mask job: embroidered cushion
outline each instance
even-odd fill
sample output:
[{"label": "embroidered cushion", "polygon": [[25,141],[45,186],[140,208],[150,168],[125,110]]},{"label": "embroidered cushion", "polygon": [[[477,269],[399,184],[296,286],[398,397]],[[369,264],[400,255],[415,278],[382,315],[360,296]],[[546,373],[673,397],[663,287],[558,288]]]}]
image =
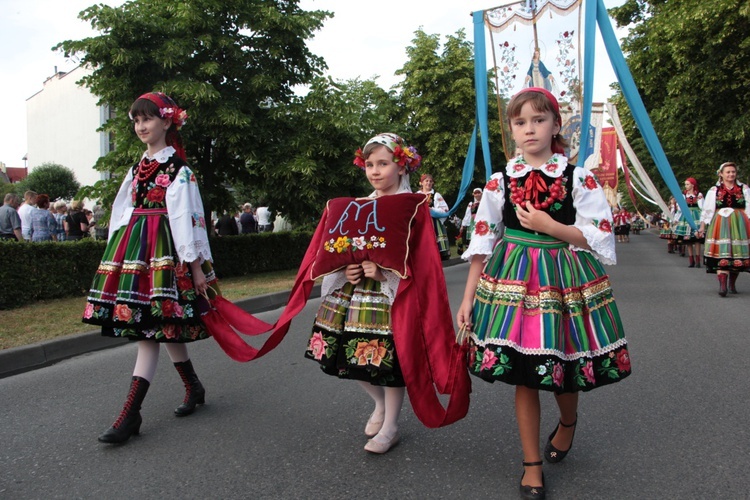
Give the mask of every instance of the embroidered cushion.
[{"label": "embroidered cushion", "polygon": [[382,268],[392,271],[402,278],[406,278],[410,234],[413,221],[422,205],[427,201],[427,197],[421,194],[397,194],[374,199],[368,198],[336,198],[328,201],[324,215],[325,225],[322,229],[323,233],[322,242],[311,268],[311,279],[315,279],[339,270],[350,264],[372,261]]}]

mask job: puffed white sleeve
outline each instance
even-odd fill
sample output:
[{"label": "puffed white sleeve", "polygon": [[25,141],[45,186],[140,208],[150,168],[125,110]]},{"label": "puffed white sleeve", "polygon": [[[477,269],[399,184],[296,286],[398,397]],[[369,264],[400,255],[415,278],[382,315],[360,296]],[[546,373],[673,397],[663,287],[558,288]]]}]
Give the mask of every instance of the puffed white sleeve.
[{"label": "puffed white sleeve", "polygon": [[616,264],[615,239],[612,232],[613,222],[613,216],[605,195],[604,191],[592,173],[581,167],[575,167],[574,174],[572,195],[576,216],[574,226],[580,230],[589,245],[590,250],[578,248],[571,244],[572,249],[582,251],[590,251],[603,264],[612,265]]},{"label": "puffed white sleeve", "polygon": [[461,258],[469,262],[474,255],[481,255],[488,256],[492,254],[495,245],[503,226],[503,207],[505,203],[505,196],[503,178],[503,174],[499,172],[492,175],[489,182],[485,185],[480,203],[475,216],[470,245]]},{"label": "puffed white sleeve", "polygon": [[703,201],[703,207],[701,212],[700,221],[706,225],[709,225],[713,218],[715,212],[716,206],[716,193],[717,189],[714,185],[714,187],[710,188],[705,197]]},{"label": "puffed white sleeve", "polygon": [[471,203],[470,203],[467,208],[463,219],[461,224],[464,228],[470,226],[471,220]]},{"label": "puffed white sleeve", "polygon": [[191,262],[199,258],[201,263],[206,260],[212,260],[204,216],[204,209],[194,174],[189,167],[183,166],[168,188],[166,197],[170,227],[178,256],[182,262]]},{"label": "puffed white sleeve", "polygon": [[447,212],[449,211],[449,207],[443,196],[439,193],[436,192],[434,196],[434,209],[438,211]]},{"label": "puffed white sleeve", "polygon": [[113,204],[110,218],[108,236],[108,241],[115,234],[113,233],[128,223],[134,210],[132,198],[133,169],[129,168]]}]

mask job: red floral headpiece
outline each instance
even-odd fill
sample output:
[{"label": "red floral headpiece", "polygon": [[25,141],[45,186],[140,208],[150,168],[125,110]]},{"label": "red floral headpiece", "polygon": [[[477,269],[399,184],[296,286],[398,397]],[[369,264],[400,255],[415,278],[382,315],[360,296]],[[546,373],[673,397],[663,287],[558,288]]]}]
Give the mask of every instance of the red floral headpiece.
[{"label": "red floral headpiece", "polygon": [[[179,130],[186,123],[188,116],[185,110],[179,107],[172,98],[161,92],[152,92],[141,95],[138,99],[145,99],[150,101],[158,107],[160,116],[163,119],[170,120],[175,126],[176,130]],[[131,120],[134,118],[130,115]]]},{"label": "red floral headpiece", "polygon": [[[413,173],[421,164],[421,157],[413,146],[407,146],[402,138],[395,134],[389,133],[382,133],[372,138],[366,143],[365,148],[372,143],[380,144],[388,148],[393,154],[393,161],[401,167],[405,167],[408,173]],[[353,164],[361,169],[365,170],[365,159],[362,147],[355,152],[355,157]]]}]

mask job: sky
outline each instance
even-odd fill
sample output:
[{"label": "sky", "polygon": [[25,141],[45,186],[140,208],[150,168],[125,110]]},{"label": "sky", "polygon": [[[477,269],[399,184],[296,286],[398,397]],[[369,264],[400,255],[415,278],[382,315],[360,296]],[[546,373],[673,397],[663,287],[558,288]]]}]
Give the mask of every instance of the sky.
[{"label": "sky", "polygon": [[[495,7],[505,2],[501,0],[382,0],[375,2],[360,0],[300,0],[300,7],[306,10],[325,10],[335,13],[308,44],[312,52],[324,58],[329,68],[327,75],[339,80],[377,78],[377,83],[386,90],[400,81],[394,74],[407,60],[406,47],[410,46],[415,33],[420,27],[428,34],[452,35],[463,27],[469,40],[474,40],[471,12]],[[123,5],[124,0],[0,0],[3,14],[0,18],[0,90],[5,99],[0,122],[0,161],[11,167],[23,167],[27,144],[26,135],[26,100],[42,89],[44,81],[58,71],[69,71],[77,65],[76,61],[66,60],[61,53],[51,51],[52,47],[61,41],[97,35],[87,23],[78,19],[79,12],[92,5],[101,3],[113,6]],[[594,100],[603,102],[610,95],[609,84],[616,79],[602,44],[598,38]],[[608,9],[622,4],[625,0],[604,0]]]}]

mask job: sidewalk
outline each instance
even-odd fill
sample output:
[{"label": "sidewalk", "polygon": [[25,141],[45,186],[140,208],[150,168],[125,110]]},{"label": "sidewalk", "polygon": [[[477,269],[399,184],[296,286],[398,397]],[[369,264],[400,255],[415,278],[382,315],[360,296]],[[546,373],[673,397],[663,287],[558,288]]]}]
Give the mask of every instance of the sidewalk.
[{"label": "sidewalk", "polygon": [[[83,354],[96,351],[120,346],[129,343],[127,339],[117,339],[101,336],[100,330],[77,334],[25,346],[17,347],[0,351],[0,379],[21,373],[45,367],[66,359]],[[234,303],[249,313],[254,314],[279,308],[286,304],[290,291],[283,291],[239,300]],[[459,258],[454,258],[443,262],[443,267],[448,267],[464,262]],[[311,291],[310,299],[320,297],[320,285],[315,285]]]}]

